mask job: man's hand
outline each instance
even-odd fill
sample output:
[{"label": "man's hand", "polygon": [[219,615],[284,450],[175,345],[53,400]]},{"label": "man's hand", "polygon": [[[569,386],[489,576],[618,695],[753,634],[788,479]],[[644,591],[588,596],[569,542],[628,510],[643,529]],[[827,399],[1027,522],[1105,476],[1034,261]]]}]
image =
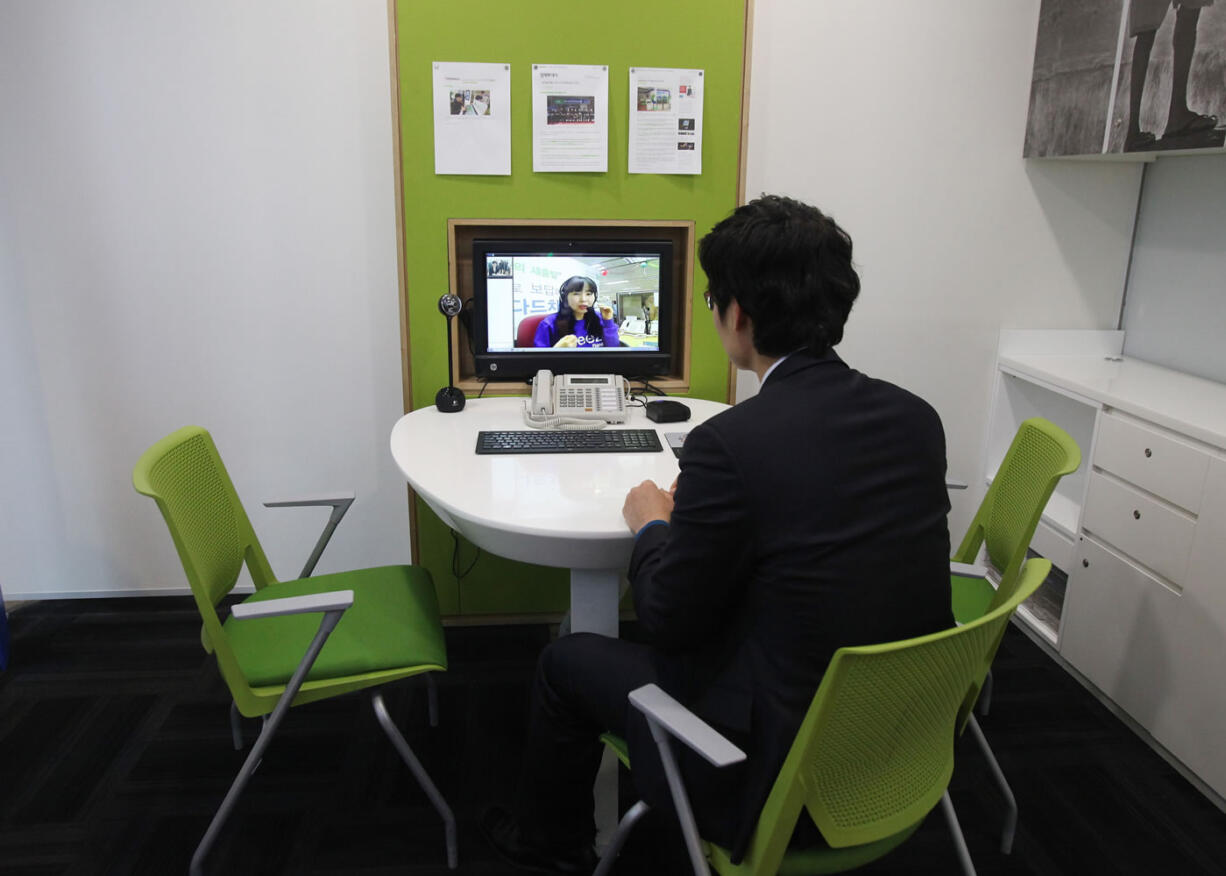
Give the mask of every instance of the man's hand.
[{"label": "man's hand", "polygon": [[577,335],[570,334],[562,337],[554,344],[554,348],[572,348],[577,347],[578,341]]},{"label": "man's hand", "polygon": [[637,533],[645,524],[654,520],[669,521],[673,507],[673,499],[672,492],[661,489],[652,480],[646,480],[628,492],[623,508],[623,516],[632,532]]},{"label": "man's hand", "polygon": [[610,321],[613,317],[613,309],[609,306],[600,306],[599,311],[601,316],[604,321]]}]

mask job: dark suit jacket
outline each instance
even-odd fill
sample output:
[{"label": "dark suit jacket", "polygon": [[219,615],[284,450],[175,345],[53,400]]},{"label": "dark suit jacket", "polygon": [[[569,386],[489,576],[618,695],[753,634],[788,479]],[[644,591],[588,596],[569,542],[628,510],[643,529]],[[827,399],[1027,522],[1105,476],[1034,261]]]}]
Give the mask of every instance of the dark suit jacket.
[{"label": "dark suit jacket", "polygon": [[[839,647],[903,639],[952,627],[944,435],[938,416],[926,402],[900,388],[850,369],[832,352],[820,358],[802,352],[791,355],[770,374],[758,395],[692,429],[685,443],[671,524],[652,526],[639,534],[629,572],[640,627],[656,651],[660,685],[740,744],[749,754],[745,764],[720,772],[682,751],[682,765],[701,834],[742,857],[762,806],[834,651]],[[649,802],[659,805],[670,798],[643,722],[632,720],[628,729],[636,784]]]}]

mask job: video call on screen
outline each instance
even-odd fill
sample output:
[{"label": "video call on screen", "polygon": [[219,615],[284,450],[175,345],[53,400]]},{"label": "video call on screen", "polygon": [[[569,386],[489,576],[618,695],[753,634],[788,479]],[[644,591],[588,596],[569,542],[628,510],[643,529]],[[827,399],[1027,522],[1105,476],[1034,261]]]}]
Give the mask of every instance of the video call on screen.
[{"label": "video call on screen", "polygon": [[[559,307],[561,285],[571,277],[585,277],[596,290],[594,306],[597,314],[608,308],[617,327],[620,352],[632,352],[635,348],[658,351],[660,265],[658,256],[633,254],[537,255],[486,253],[487,345],[489,351],[514,351],[524,347],[516,341],[522,321],[555,313]],[[579,347],[599,352],[603,347]]]}]

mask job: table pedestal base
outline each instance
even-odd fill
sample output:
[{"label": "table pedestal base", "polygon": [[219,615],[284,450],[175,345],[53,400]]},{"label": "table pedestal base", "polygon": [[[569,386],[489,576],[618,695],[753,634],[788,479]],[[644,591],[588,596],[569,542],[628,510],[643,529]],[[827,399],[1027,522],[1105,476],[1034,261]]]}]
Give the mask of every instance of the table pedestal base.
[{"label": "table pedestal base", "polygon": [[572,569],[570,575],[570,632],[592,632],[614,638],[618,638],[618,607],[620,599],[620,572],[616,570],[598,570]]},{"label": "table pedestal base", "polygon": [[[621,574],[618,570],[584,570],[572,569],[570,576],[570,632],[593,632],[617,639]],[[597,830],[596,845],[598,852],[604,852],[617,826],[618,806],[618,759],[607,747],[593,789],[595,807],[594,818]]]}]

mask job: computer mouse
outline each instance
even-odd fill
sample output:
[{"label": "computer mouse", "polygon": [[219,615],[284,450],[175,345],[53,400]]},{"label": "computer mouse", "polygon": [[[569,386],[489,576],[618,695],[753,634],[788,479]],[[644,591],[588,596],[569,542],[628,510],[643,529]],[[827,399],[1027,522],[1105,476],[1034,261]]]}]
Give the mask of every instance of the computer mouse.
[{"label": "computer mouse", "polygon": [[647,418],[653,421],[665,423],[687,421],[690,417],[690,409],[684,404],[678,401],[664,399],[666,400],[654,400],[646,403],[645,408]]}]

